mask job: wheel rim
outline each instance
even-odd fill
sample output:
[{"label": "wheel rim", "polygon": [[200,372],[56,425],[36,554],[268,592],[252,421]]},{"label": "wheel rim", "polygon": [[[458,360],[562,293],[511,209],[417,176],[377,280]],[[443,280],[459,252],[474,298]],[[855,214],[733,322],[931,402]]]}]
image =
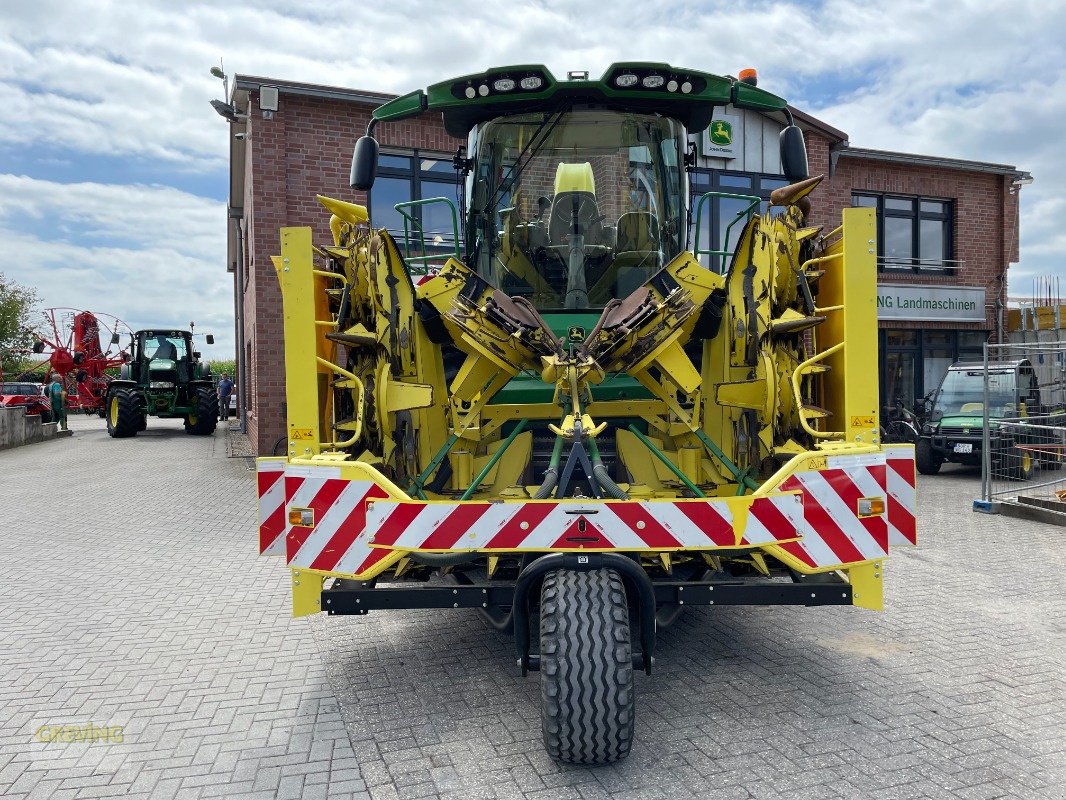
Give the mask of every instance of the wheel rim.
[{"label": "wheel rim", "polygon": [[198,419],[196,415],[192,414],[191,413],[188,417],[189,424],[195,426],[197,423]]},{"label": "wheel rim", "polygon": [[113,428],[118,425],[119,409],[118,396],[113,396],[109,405],[109,421]]},{"label": "wheel rim", "polygon": [[1031,471],[1033,463],[1031,454],[1025,451],[1022,456],[1022,468],[1024,473],[1028,473]]}]

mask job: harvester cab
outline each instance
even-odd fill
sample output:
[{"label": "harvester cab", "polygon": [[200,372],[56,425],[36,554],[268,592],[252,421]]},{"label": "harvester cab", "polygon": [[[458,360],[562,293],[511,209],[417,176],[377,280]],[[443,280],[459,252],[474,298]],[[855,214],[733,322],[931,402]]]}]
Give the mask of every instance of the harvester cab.
[{"label": "harvester cab", "polygon": [[[133,336],[128,363],[122,365],[119,378],[109,384],[105,415],[109,434],[116,438],[129,437],[146,428],[148,416],[184,419],[186,432],[195,435],[209,435],[214,432],[218,416],[218,402],[209,367],[201,361],[201,354],[194,349],[193,336],[189,331],[169,329],[138,330]],[[208,343],[213,343],[213,337],[207,336]]]},{"label": "harvester cab", "polygon": [[[832,231],[808,222],[809,198],[821,178],[809,178],[803,139],[784,100],[743,81],[660,64],[622,63],[595,79],[558,80],[542,66],[510,66],[446,81],[381,105],[354,151],[350,183],[361,192],[373,188],[378,158],[376,127],[431,112],[441,114],[446,131],[467,143],[454,160],[464,201],[435,198],[397,204],[405,226],[404,240],[371,226],[366,206],[322,196],[333,241],[316,245],[308,228],[284,228],[276,266],[284,308],[288,454],[259,460],[261,552],[283,554],[293,576],[293,613],[361,614],[384,608],[475,608],[499,629],[513,630],[519,668],[542,671],[545,746],[559,760],[592,763],[617,760],[628,752],[633,730],[633,667],[651,671],[656,626],[668,623],[684,605],[845,604],[882,608],[881,574],[889,543],[914,543],[914,449],[882,446],[878,435],[875,220],[870,209],[848,209]],[[717,107],[768,114],[784,123],[779,158],[787,184],[772,194],[766,214],[750,196],[734,249],[709,250],[704,210],[714,195],[689,196],[690,137],[707,128]],[[424,234],[423,221],[452,218],[454,251],[444,259]]]}]

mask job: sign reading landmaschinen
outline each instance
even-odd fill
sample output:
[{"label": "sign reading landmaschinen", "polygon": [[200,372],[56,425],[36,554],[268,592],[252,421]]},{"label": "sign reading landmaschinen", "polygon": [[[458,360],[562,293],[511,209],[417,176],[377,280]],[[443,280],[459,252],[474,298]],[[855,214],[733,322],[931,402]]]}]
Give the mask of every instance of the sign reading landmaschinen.
[{"label": "sign reading landmaschinen", "polygon": [[985,322],[985,312],[985,289],[977,287],[952,287],[917,285],[886,284],[877,286],[877,317],[882,320]]}]

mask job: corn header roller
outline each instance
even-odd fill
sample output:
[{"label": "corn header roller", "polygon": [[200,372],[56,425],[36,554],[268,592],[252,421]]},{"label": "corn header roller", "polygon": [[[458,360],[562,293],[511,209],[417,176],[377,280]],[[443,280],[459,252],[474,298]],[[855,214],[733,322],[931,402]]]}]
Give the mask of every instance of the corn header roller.
[{"label": "corn header roller", "polygon": [[[659,64],[615,64],[599,79],[556,80],[543,66],[517,66],[459,78],[398,98],[378,108],[353,157],[352,188],[370,190],[377,165],[376,125],[438,112],[448,132],[469,142],[454,159],[463,198],[454,216],[456,251],[435,271],[385,230],[375,230],[364,206],[320,196],[333,241],[314,243],[309,228],[283,228],[276,266],[284,302],[288,455],[259,459],[260,549],[284,555],[292,572],[294,613],[361,614],[384,608],[475,608],[497,629],[514,631],[518,666],[542,672],[544,746],[559,761],[608,763],[629,753],[634,721],[633,669],[651,670],[656,628],[671,622],[685,605],[846,604],[881,609],[883,564],[890,544],[915,542],[913,450],[879,443],[877,414],[874,217],[869,209],[848,209],[832,232],[807,224],[811,194],[822,179],[808,176],[803,140],[783,100],[747,82]],[[717,105],[785,115],[780,154],[788,185],[774,192],[764,214],[753,200],[727,268],[720,274],[701,263],[700,199],[687,196],[688,136],[706,128]],[[416,230],[427,216],[416,204],[400,204]]]}]

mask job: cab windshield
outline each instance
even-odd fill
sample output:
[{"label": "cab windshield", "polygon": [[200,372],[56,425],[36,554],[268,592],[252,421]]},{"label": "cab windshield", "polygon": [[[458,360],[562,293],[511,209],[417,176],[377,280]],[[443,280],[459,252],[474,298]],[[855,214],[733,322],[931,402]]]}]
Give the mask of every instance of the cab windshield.
[{"label": "cab windshield", "polygon": [[472,144],[476,163],[469,179],[468,256],[480,275],[509,295],[525,296],[540,310],[602,308],[609,299],[626,297],[681,251],[684,240],[682,149],[686,136],[679,122],[654,115],[592,109],[505,117],[481,125]]},{"label": "cab windshield", "polygon": [[182,333],[141,333],[141,350],[147,360],[153,361],[160,360],[179,361],[185,359],[187,351],[186,338]]},{"label": "cab windshield", "polygon": [[[984,385],[984,371],[979,370],[952,370],[947,373],[935,400],[932,415],[935,421],[945,417],[965,415],[978,416],[983,415]],[[989,418],[1014,417],[1018,412],[1018,397],[1016,373],[1012,371],[990,372],[988,377],[989,389]]]}]

